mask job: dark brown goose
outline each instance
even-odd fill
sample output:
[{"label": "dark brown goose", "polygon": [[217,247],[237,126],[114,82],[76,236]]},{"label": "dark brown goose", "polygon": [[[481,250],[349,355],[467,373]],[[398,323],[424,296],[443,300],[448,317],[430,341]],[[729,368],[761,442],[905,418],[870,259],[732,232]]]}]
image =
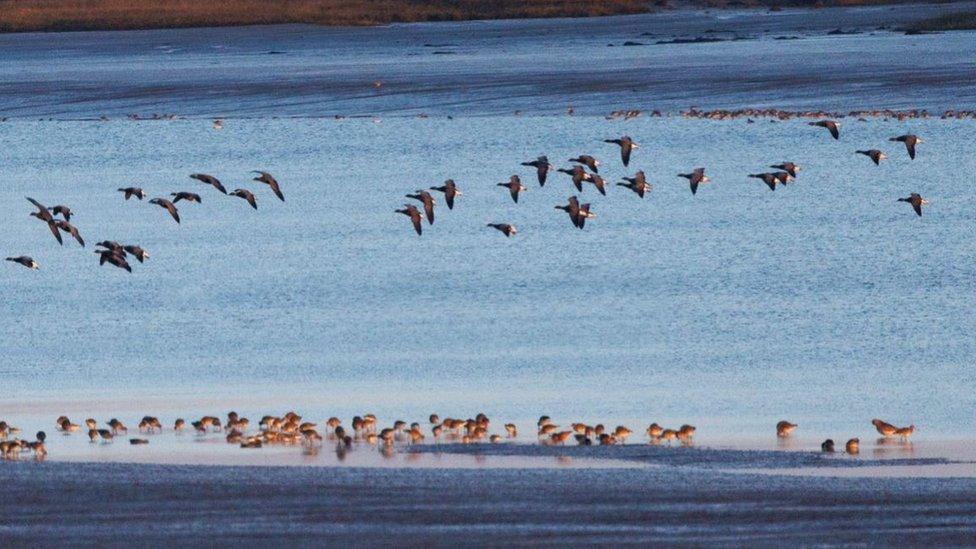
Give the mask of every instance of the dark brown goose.
[{"label": "dark brown goose", "polygon": [[789,172],[783,171],[773,172],[772,175],[778,180],[781,185],[786,185],[793,180],[793,176],[788,173]]},{"label": "dark brown goose", "polygon": [[285,201],[284,196],[277,181],[272,175],[267,172],[257,170],[252,172],[260,175],[257,177],[253,178],[253,180],[266,184],[270,187],[276,196],[282,201]]},{"label": "dark brown goose", "polygon": [[799,166],[792,162],[782,162],[784,163],[768,166],[770,167],[785,171],[793,177],[797,177],[797,172],[801,170],[800,166]]},{"label": "dark brown goose", "polygon": [[910,158],[914,160],[916,155],[916,144],[924,142],[914,134],[907,134],[896,137],[889,138],[889,141],[896,142],[900,142],[904,143]]},{"label": "dark brown goose", "polygon": [[135,245],[123,245],[123,250],[127,253],[133,256],[141,263],[143,263],[145,259],[149,258],[150,256],[147,251],[140,247]]},{"label": "dark brown goose", "polygon": [[418,208],[411,204],[404,204],[404,209],[395,210],[396,213],[404,214],[410,218],[415,230],[418,235],[422,235],[422,216]]},{"label": "dark brown goose", "polygon": [[631,137],[627,136],[624,136],[618,139],[611,139],[603,140],[607,143],[612,143],[618,145],[621,150],[621,157],[624,167],[628,166],[632,150],[632,149],[639,148],[639,145],[633,141]]},{"label": "dark brown goose", "polygon": [[180,219],[178,211],[174,204],[170,201],[164,198],[154,198],[149,201],[149,203],[157,205],[167,210],[176,222],[180,224]]},{"label": "dark brown goose", "polygon": [[105,248],[110,251],[120,254],[124,254],[124,249],[123,245],[117,242],[113,241],[106,241],[108,240],[96,243],[96,246]]},{"label": "dark brown goose", "polygon": [[32,198],[27,197],[28,201],[38,208],[38,212],[31,212],[30,215],[39,219],[47,224],[50,230],[59,244],[63,245],[63,240],[60,234],[59,228],[56,224],[52,214],[45,206]]},{"label": "dark brown goose", "polygon": [[65,221],[70,221],[72,214],[72,210],[67,206],[61,205],[57,205],[49,209],[53,215],[61,215]]},{"label": "dark brown goose", "polygon": [[140,188],[134,187],[127,187],[116,189],[120,192],[124,193],[124,199],[127,200],[134,196],[140,200],[142,200],[146,197],[146,193]]},{"label": "dark brown goose", "polygon": [[809,122],[808,125],[813,126],[822,127],[828,129],[830,133],[834,139],[839,139],[839,131],[840,123],[832,120],[823,120],[821,121],[813,122]]},{"label": "dark brown goose", "polygon": [[628,188],[637,194],[641,198],[643,198],[646,192],[650,192],[652,186],[647,183],[645,175],[643,171],[639,170],[634,177],[623,177],[623,179],[629,183],[617,183],[617,185]]},{"label": "dark brown goose", "polygon": [[206,174],[192,174],[188,177],[195,179],[204,183],[212,186],[219,191],[224,194],[228,194],[226,189],[218,179],[210,175]]},{"label": "dark brown goose", "polygon": [[590,211],[590,203],[583,203],[579,208],[577,215],[577,227],[582,230],[584,227],[587,219],[593,218],[597,217],[592,213]]},{"label": "dark brown goose", "polygon": [[434,208],[436,201],[430,193],[424,190],[416,190],[414,194],[407,194],[406,197],[420,201],[423,205],[425,214],[429,224],[434,224]]},{"label": "dark brown goose", "polygon": [[922,206],[930,203],[921,197],[918,193],[911,193],[909,197],[903,198],[898,199],[899,202],[906,202],[911,204],[916,214],[920,217],[922,216]]},{"label": "dark brown goose", "polygon": [[555,206],[555,209],[559,209],[567,213],[574,226],[579,227],[579,213],[580,207],[576,196],[569,197],[567,205],[559,205]]},{"label": "dark brown goose", "polygon": [[7,257],[6,261],[14,262],[22,265],[30,269],[35,270],[39,269],[39,264],[32,258],[28,256],[18,256],[16,257]]},{"label": "dark brown goose", "polygon": [[131,267],[126,260],[123,254],[120,254],[110,250],[97,250],[94,252],[100,256],[99,264],[103,266],[106,262],[131,273],[132,271]]},{"label": "dark brown goose", "polygon": [[256,197],[253,193],[245,189],[236,189],[228,195],[239,197],[246,200],[253,209],[257,209]]},{"label": "dark brown goose", "polygon": [[540,187],[545,185],[547,177],[549,171],[553,171],[554,169],[553,165],[549,162],[547,156],[543,155],[538,157],[536,160],[527,162],[522,162],[521,165],[535,167],[537,171],[537,177]]},{"label": "dark brown goose", "polygon": [[509,224],[500,224],[490,223],[486,225],[495,229],[501,232],[507,237],[511,237],[512,235],[517,234],[516,226]]},{"label": "dark brown goose", "polygon": [[570,162],[576,162],[584,165],[588,167],[593,173],[598,173],[598,167],[601,163],[592,156],[588,155],[579,155],[578,157],[569,159]]},{"label": "dark brown goose", "polygon": [[189,202],[201,204],[202,200],[199,194],[188,192],[177,192],[170,195],[174,197],[172,201],[174,204],[182,200]]},{"label": "dark brown goose", "polygon": [[882,151],[875,149],[869,150],[857,150],[856,153],[864,155],[868,157],[877,165],[879,165],[881,160],[888,158]]},{"label": "dark brown goose", "polygon": [[582,166],[577,165],[569,169],[560,168],[557,171],[571,175],[573,183],[579,192],[582,192],[582,181],[589,181],[592,176],[586,172]]},{"label": "dark brown goose", "polygon": [[693,195],[697,193],[698,185],[709,182],[710,180],[704,173],[704,168],[696,168],[692,173],[684,174],[678,174],[679,176],[689,180],[691,191]]},{"label": "dark brown goose", "polygon": [[444,185],[431,187],[430,189],[444,193],[446,203],[449,209],[453,209],[454,201],[456,196],[460,196],[462,194],[458,189],[453,179],[449,179],[444,182]]},{"label": "dark brown goose", "polygon": [[497,186],[505,187],[509,189],[511,197],[516,204],[518,201],[519,193],[527,189],[521,183],[520,178],[516,175],[512,175],[508,183],[498,183]]},{"label": "dark brown goose", "polygon": [[591,174],[589,181],[591,183],[597,188],[601,195],[606,195],[606,182],[602,177],[597,174]]},{"label": "dark brown goose", "polygon": [[85,247],[85,243],[79,232],[77,228],[67,221],[63,220],[56,220],[55,223],[58,228],[68,233],[83,247]]},{"label": "dark brown goose", "polygon": [[750,173],[748,177],[762,180],[770,189],[771,191],[775,191],[776,185],[780,182],[779,178],[772,173],[768,173],[751,174]]}]

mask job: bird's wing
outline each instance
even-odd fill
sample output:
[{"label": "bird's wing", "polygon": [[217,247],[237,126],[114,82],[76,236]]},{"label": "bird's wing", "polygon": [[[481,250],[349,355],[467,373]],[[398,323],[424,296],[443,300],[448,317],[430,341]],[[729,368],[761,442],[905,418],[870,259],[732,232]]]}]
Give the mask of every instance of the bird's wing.
[{"label": "bird's wing", "polygon": [[63,240],[59,232],[59,228],[56,224],[52,222],[48,222],[48,226],[50,230],[58,242],[59,244],[63,245]]}]

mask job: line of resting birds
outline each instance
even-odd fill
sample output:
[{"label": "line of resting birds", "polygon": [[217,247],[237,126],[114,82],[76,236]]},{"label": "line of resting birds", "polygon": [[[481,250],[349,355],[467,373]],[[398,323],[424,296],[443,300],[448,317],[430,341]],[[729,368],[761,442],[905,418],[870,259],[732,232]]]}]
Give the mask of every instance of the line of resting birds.
[{"label": "line of resting birds", "polygon": [[[46,224],[59,244],[63,245],[62,231],[71,235],[84,248],[85,242],[77,227],[70,222],[73,212],[68,206],[58,205],[49,208],[32,198],[27,196],[28,201],[35,206],[38,210],[29,214]],[[99,265],[108,263],[131,273],[132,269],[127,260],[128,255],[134,257],[141,263],[149,256],[148,252],[137,245],[126,245],[113,241],[106,240],[96,243],[97,247],[104,248],[95,251],[99,256]],[[170,194],[174,199],[160,198],[152,198],[148,202],[165,209],[176,222],[180,224],[180,215],[175,204],[181,200],[192,203],[202,203],[202,198],[196,193],[181,191]],[[234,196],[245,199],[252,208],[257,209],[257,201],[255,196],[250,190],[239,188],[229,193],[222,183],[215,177],[205,174],[191,174],[189,177],[211,186],[225,195]],[[280,200],[284,202],[284,196],[276,179],[269,173],[262,171],[254,171],[258,176],[252,180],[268,185]],[[116,189],[123,194],[126,201],[133,197],[141,201],[147,196],[143,189],[136,187],[126,187]],[[6,261],[14,262],[34,270],[39,269],[39,265],[31,256],[6,257]]]},{"label": "line of resting birds", "polygon": [[[544,188],[549,171],[557,171],[569,175],[578,192],[583,192],[583,182],[593,184],[601,195],[606,195],[607,182],[599,173],[600,162],[594,156],[583,154],[568,161],[577,163],[570,168],[555,168],[546,156],[540,156],[535,160],[520,163],[536,169],[539,186]],[[408,216],[417,234],[422,236],[424,216],[431,226],[435,221],[434,209],[436,201],[429,191],[420,189],[405,197],[418,200],[422,204],[423,214],[416,205],[408,203],[394,212]],[[769,166],[781,171],[749,174],[748,177],[762,180],[774,192],[777,185],[786,185],[796,176],[801,167],[791,161]],[[570,220],[575,227],[583,229],[587,219],[595,217],[589,203],[581,204],[575,195],[569,198],[567,204],[554,206],[569,215]],[[643,199],[652,188],[641,169],[632,177],[624,177],[616,184],[627,188]],[[619,146],[623,165],[628,167],[632,150],[640,147],[629,135],[616,139],[607,139],[603,142]],[[442,186],[433,186],[428,189],[443,193],[448,209],[453,209],[455,199],[462,194],[454,180],[449,178]],[[690,172],[677,175],[688,180],[692,194],[696,194],[700,185],[710,181],[703,168],[699,167]],[[914,160],[916,153],[916,145],[923,141],[913,133],[890,138],[889,141],[904,143],[910,158]],[[519,194],[526,190],[518,175],[512,175],[507,183],[498,183],[497,186],[507,188],[513,201],[518,204]],[[922,206],[929,202],[913,191],[908,197],[897,199],[911,205],[918,216],[922,216]],[[840,138],[840,123],[833,120],[821,120],[807,125],[826,128],[835,140]],[[488,223],[487,226],[502,232],[507,238],[517,234],[517,228],[512,223]],[[883,152],[877,149],[855,151],[870,158],[877,165],[888,156]]]}]

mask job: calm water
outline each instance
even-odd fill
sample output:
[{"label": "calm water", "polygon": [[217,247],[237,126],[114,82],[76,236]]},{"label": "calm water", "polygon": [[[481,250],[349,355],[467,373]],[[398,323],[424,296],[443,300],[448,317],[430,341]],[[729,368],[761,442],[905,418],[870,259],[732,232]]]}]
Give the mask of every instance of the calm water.
[{"label": "calm water", "polygon": [[[171,410],[181,414],[226,407],[268,411],[297,407],[309,413],[348,415],[365,410],[416,420],[430,413],[468,415],[482,409],[498,419],[528,419],[541,413],[602,420],[672,418],[727,432],[754,432],[785,416],[816,429],[861,427],[874,415],[917,424],[928,434],[973,433],[975,339],[972,216],[976,195],[957,175],[976,170],[969,148],[976,134],[972,121],[847,122],[840,142],[801,122],[721,122],[646,118],[614,123],[595,117],[499,117],[454,119],[232,121],[219,133],[206,121],[138,122],[10,122],[0,125],[5,177],[0,203],[5,224],[0,245],[7,255],[32,254],[43,266],[35,273],[8,263],[0,272],[5,297],[0,372],[12,401],[1,408],[5,418],[36,409],[51,414],[78,400],[72,409],[107,415]],[[554,207],[572,193],[568,177],[557,173],[542,190],[533,182],[518,206],[495,183],[519,172],[529,182],[532,171],[517,164],[542,152],[563,160],[583,151],[598,154],[611,178],[642,168],[656,187],[645,201],[617,186],[604,198],[588,187],[583,195],[599,216],[580,232]],[[72,206],[76,224],[90,243],[107,238],[142,244],[153,256],[131,274],[98,264],[95,254],[70,242],[58,248],[23,196]],[[441,207],[435,225],[417,238],[405,217],[393,213],[405,193],[451,176],[465,192],[452,212]],[[196,170],[218,175],[233,189],[256,167],[278,175],[287,203],[258,188],[259,211],[185,177]],[[182,226],[152,204],[122,201],[116,187],[141,184],[152,196],[187,189],[203,194],[204,204],[181,206]],[[774,192],[743,175],[787,158],[805,166],[796,184]],[[645,144],[625,172],[613,147],[599,140],[626,132]],[[914,162],[885,138],[911,130],[927,138]],[[705,165],[714,180],[693,197],[676,172]],[[914,190],[933,201],[921,220],[895,199]],[[879,168],[852,150],[879,145],[893,157]],[[522,232],[511,240],[483,226],[490,221],[514,222]]]},{"label": "calm water", "polygon": [[[840,142],[801,121],[713,122],[672,117],[613,121],[585,113],[637,106],[927,107],[935,110],[973,107],[973,33],[914,36],[872,30],[896,13],[902,21],[948,8],[929,6],[907,10],[825,10],[789,23],[804,39],[777,41],[775,24],[755,40],[714,44],[605,48],[665,19],[624,18],[594,21],[594,31],[563,44],[558,37],[574,28],[569,21],[423,25],[374,29],[250,29],[0,36],[0,114],[14,117],[0,125],[0,248],[4,256],[30,254],[43,265],[37,273],[9,263],[1,266],[0,373],[5,396],[0,415],[29,429],[50,428],[56,414],[171,418],[236,409],[253,417],[296,407],[312,419],[373,411],[385,419],[421,419],[432,413],[467,416],[483,410],[496,419],[527,422],[542,414],[594,421],[696,423],[702,436],[756,436],[785,416],[803,425],[806,435],[869,434],[872,416],[921,427],[918,437],[975,436],[976,372],[973,216],[974,121],[845,121]],[[643,168],[655,189],[644,201],[615,185],[606,198],[584,189],[598,217],[578,232],[554,206],[575,193],[566,175],[554,174],[542,190],[520,162],[544,153],[560,163],[583,152],[600,157],[609,181]],[[414,189],[439,184],[452,176],[464,192],[453,212],[439,205],[436,223],[418,238],[396,209]],[[664,38],[748,27],[751,21],[796,14],[674,14],[653,31]],[[23,197],[70,205],[89,247],[57,246]],[[102,238],[140,244],[153,255],[131,275],[98,263],[91,246]],[[203,205],[181,204],[182,226],[156,206],[122,199],[116,187],[139,185],[154,197],[185,189],[203,194]],[[798,181],[773,193],[747,175],[784,159],[804,165]],[[187,178],[200,171],[258,191],[259,211]],[[36,121],[36,117],[92,117],[128,113],[177,112],[201,118],[170,121]],[[624,171],[615,148],[601,140],[627,133],[644,144]],[[287,203],[247,180],[249,169],[268,169],[281,180]],[[675,174],[704,165],[713,179],[695,197]],[[426,118],[300,118],[338,113],[407,113],[421,110],[443,114]],[[926,138],[914,162],[888,137],[912,131]],[[516,206],[496,183],[518,172],[530,188]],[[932,201],[921,220],[895,199],[917,191]],[[562,111],[570,103],[581,105],[580,116],[512,116],[513,110]],[[521,232],[510,240],[484,226],[488,222],[514,222]],[[877,147],[891,155],[879,168],[853,150]],[[430,49],[465,47],[458,36],[478,46],[455,55],[434,55]],[[215,132],[206,116],[243,114]],[[861,35],[826,35],[842,21]],[[805,80],[798,59],[818,68]],[[886,61],[859,63],[868,51]],[[642,86],[620,83],[625,72]]]}]

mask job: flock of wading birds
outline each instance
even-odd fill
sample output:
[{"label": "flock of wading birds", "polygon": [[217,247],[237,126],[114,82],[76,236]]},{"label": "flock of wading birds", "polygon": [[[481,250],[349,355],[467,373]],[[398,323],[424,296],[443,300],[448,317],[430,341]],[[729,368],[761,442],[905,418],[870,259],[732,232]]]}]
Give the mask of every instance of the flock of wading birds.
[{"label": "flock of wading birds", "polygon": [[[71,223],[71,218],[74,213],[70,207],[62,204],[49,207],[30,197],[26,198],[37,210],[28,214],[45,223],[59,245],[63,245],[62,232],[69,234],[77,241],[80,246],[85,247],[85,241],[77,227]],[[142,263],[149,257],[149,253],[139,245],[126,244],[104,239],[96,244],[100,265],[108,263],[131,273],[132,269],[128,259],[129,255]],[[181,219],[176,204],[181,201],[198,204],[202,203],[202,197],[196,193],[184,191],[170,193],[171,199],[163,197],[152,198],[148,202],[166,210],[176,223],[180,223]],[[211,186],[224,195],[242,198],[254,209],[258,208],[256,196],[249,190],[241,188],[228,192],[219,179],[209,174],[190,174],[190,178]],[[258,176],[252,179],[270,187],[279,200],[284,201],[284,196],[276,179],[269,173],[262,171],[254,171]],[[117,189],[122,194],[125,201],[135,198],[142,201],[148,194],[140,187],[125,187]],[[34,270],[39,269],[39,264],[30,256],[22,255],[13,257],[7,257],[6,260]]]},{"label": "flock of wading birds", "polygon": [[[380,446],[390,452],[396,442],[415,444],[423,443],[426,438],[421,423],[397,420],[390,427],[378,429],[376,416],[372,414],[354,417],[348,430],[336,416],[325,421],[325,437],[320,433],[318,423],[304,421],[301,416],[292,411],[280,416],[265,415],[259,422],[257,432],[249,435],[250,419],[229,411],[225,423],[215,416],[204,416],[188,425],[184,419],[175,419],[172,431],[179,433],[190,428],[199,435],[225,431],[227,444],[239,444],[241,448],[259,448],[270,445],[322,446],[326,439],[335,442],[337,452],[341,455],[357,442]],[[537,435],[540,443],[550,445],[565,445],[572,437],[580,446],[625,444],[634,431],[620,424],[612,430],[601,424],[571,423],[568,429],[561,429],[548,415],[539,417]],[[430,432],[435,442],[443,441],[466,444],[483,442],[498,443],[504,440],[501,434],[490,434],[491,422],[485,414],[479,413],[474,418],[460,419],[447,417],[442,420],[436,413],[429,416]],[[45,432],[39,430],[34,441],[7,438],[19,435],[20,429],[0,420],[0,453],[4,459],[17,459],[22,452],[31,452],[35,458],[42,459],[47,455]],[[651,444],[678,442],[690,446],[697,427],[686,424],[676,429],[665,428],[653,422],[644,430]],[[111,418],[102,429],[94,418],[84,421],[90,442],[112,443],[117,435],[128,435],[128,429],[119,419]],[[875,418],[871,423],[884,438],[897,437],[907,439],[915,432],[915,426],[899,427]],[[156,416],[144,416],[137,426],[140,434],[150,435],[163,432],[163,425]],[[56,419],[57,430],[66,435],[82,431],[82,426],[72,422],[66,415]],[[789,438],[798,426],[785,420],[776,424],[776,435],[781,438]],[[848,454],[859,454],[859,438],[847,440],[845,448]],[[509,423],[504,425],[507,439],[512,440],[519,436],[516,424]],[[834,441],[828,438],[820,447],[824,453],[834,453]],[[128,441],[133,445],[149,444],[149,438],[131,437]]]},{"label": "flock of wading birds", "polygon": [[[577,191],[583,193],[584,183],[592,184],[601,195],[606,195],[609,184],[599,173],[600,161],[590,154],[582,154],[568,160],[576,164],[568,168],[556,168],[545,155],[534,160],[522,162],[521,165],[535,168],[539,187],[544,187],[550,171],[557,171],[570,176]],[[463,193],[453,179],[447,179],[442,186],[434,186],[426,190],[419,190],[404,196],[420,201],[423,212],[415,205],[408,203],[401,209],[394,210],[409,217],[416,233],[422,235],[424,218],[430,226],[434,224],[436,199],[429,191],[437,191],[444,194],[446,204],[452,211],[456,198]],[[748,174],[748,177],[761,180],[773,192],[778,185],[786,185],[796,178],[801,167],[790,160],[769,166],[777,171]],[[576,195],[570,197],[566,205],[555,205],[556,209],[566,212],[572,224],[579,229],[583,229],[587,220],[595,217],[590,203],[581,203]],[[642,199],[652,188],[643,170],[638,170],[633,177],[622,177],[623,181],[615,184],[629,189]],[[632,151],[640,146],[629,135],[603,142],[619,146],[623,167],[629,166]],[[692,194],[696,194],[700,185],[710,181],[703,167],[699,167],[677,176],[688,180]],[[511,175],[509,181],[496,185],[507,189],[513,201],[518,204],[520,194],[528,189],[522,184],[520,175]],[[915,160],[917,144],[923,141],[913,133],[890,138],[889,141],[903,143],[911,159]],[[910,204],[918,216],[922,216],[922,206],[929,203],[920,194],[913,192],[909,196],[896,200]],[[807,124],[827,129],[835,140],[839,140],[841,123],[834,120],[821,120]],[[518,232],[514,224],[506,222],[486,224],[510,238]],[[888,156],[878,148],[854,151],[868,157],[877,165]]]}]

